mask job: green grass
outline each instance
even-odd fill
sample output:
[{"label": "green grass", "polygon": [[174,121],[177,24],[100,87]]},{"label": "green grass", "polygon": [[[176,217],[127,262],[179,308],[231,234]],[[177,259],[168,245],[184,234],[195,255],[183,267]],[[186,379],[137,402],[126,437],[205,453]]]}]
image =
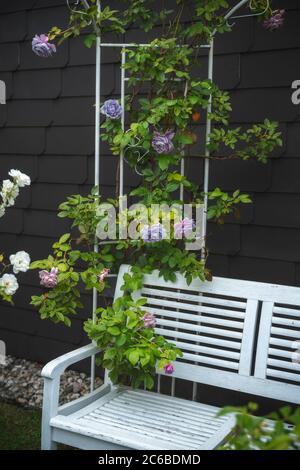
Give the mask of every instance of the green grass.
[{"label": "green grass", "polygon": [[33,449],[35,450],[40,449],[40,434],[41,412],[37,410],[29,410],[21,408],[17,406],[3,403],[0,403],[0,450],[16,450],[27,449],[25,450]]}]

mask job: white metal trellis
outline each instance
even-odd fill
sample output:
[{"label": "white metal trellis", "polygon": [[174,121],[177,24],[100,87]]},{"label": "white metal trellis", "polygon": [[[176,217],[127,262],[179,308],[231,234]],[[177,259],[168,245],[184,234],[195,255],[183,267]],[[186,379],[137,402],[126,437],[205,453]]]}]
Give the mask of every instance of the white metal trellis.
[{"label": "white metal trellis", "polygon": [[[96,46],[96,76],[95,97],[96,101],[95,106],[95,159],[94,180],[95,186],[100,186],[100,113],[101,91],[101,52],[102,48],[121,48],[121,95],[120,99],[122,107],[122,113],[121,117],[122,129],[125,130],[125,89],[127,80],[124,66],[126,62],[126,53],[125,49],[139,47],[149,47],[150,43],[102,43],[99,35],[97,35]],[[205,242],[207,226],[207,222],[206,218],[208,201],[207,193],[209,188],[209,159],[210,153],[207,147],[211,130],[211,124],[210,113],[212,109],[211,96],[210,98],[207,113],[205,137],[206,143],[204,166],[203,188],[204,192],[204,213],[205,219],[202,225],[202,236],[205,248]],[[200,45],[199,47],[204,48],[208,50],[208,79],[212,80],[213,76],[214,54],[214,39],[212,38],[211,43],[206,45]],[[119,170],[119,197],[124,196],[124,152],[122,151],[120,155]],[[233,7],[228,11],[224,18],[227,20],[237,11],[246,4],[250,0],[241,0]],[[95,370],[95,356],[92,356],[91,365],[91,392],[94,388]],[[95,322],[95,312],[97,308],[97,291],[94,287],[93,292],[93,319]],[[181,174],[184,175],[184,156],[181,162]],[[180,196],[183,201],[183,189],[181,186],[180,191]],[[95,242],[94,250],[98,252],[98,244]],[[101,9],[101,2],[98,0],[97,3],[99,10]],[[192,394],[195,399],[196,392],[195,387]],[[255,15],[245,15],[245,17],[256,16]],[[233,18],[243,18],[241,16]]]}]

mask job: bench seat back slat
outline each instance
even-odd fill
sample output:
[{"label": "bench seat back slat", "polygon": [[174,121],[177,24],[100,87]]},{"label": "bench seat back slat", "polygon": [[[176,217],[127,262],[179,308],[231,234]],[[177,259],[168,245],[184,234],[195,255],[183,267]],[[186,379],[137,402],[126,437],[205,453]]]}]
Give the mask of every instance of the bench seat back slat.
[{"label": "bench seat back slat", "polygon": [[[175,344],[183,351],[183,357],[176,361],[172,382],[172,395],[175,390],[175,377],[191,381],[274,398],[300,403],[300,365],[295,366],[289,355],[295,348],[295,341],[300,340],[300,289],[293,287],[215,277],[212,281],[194,280],[189,286],[182,275],[177,274],[176,282],[167,282],[155,272],[145,275],[142,289],[135,294],[137,298],[144,297],[148,300],[143,309],[154,314],[157,321],[156,332]],[[123,275],[130,270],[130,265],[123,265],[120,269],[116,287],[115,298],[122,296]],[[164,375],[163,371],[158,371],[158,375]],[[262,305],[260,315],[258,309]]]}]

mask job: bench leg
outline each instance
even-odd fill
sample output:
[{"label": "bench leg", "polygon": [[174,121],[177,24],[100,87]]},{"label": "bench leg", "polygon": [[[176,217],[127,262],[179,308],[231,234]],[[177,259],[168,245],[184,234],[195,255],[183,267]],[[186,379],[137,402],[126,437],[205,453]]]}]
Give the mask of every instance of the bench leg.
[{"label": "bench leg", "polygon": [[57,443],[52,440],[52,430],[50,425],[50,421],[57,413],[58,404],[59,384],[60,376],[53,379],[44,379],[44,391],[43,404],[42,421],[41,444],[41,450],[57,450]]},{"label": "bench leg", "polygon": [[49,426],[43,426],[42,430],[41,449],[42,450],[57,450],[57,443],[55,442],[51,439],[52,433],[51,427]]}]

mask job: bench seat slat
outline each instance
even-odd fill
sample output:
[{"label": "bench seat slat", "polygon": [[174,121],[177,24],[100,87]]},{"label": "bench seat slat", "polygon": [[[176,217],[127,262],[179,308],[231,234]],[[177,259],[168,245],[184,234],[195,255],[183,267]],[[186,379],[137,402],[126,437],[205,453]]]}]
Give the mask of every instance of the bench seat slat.
[{"label": "bench seat slat", "polygon": [[228,348],[236,350],[240,350],[241,344],[240,342],[236,342],[225,339],[221,339],[214,337],[195,335],[189,333],[185,333],[173,330],[164,329],[160,328],[155,328],[155,331],[160,335],[167,336],[167,337],[184,339],[193,343],[196,342],[200,343],[217,345],[221,347]]},{"label": "bench seat slat", "polygon": [[275,306],[273,310],[274,313],[277,314],[289,316],[293,316],[300,317],[300,306],[298,311],[292,308],[288,308],[284,307]]},{"label": "bench seat slat", "polygon": [[205,319],[209,319],[214,317],[209,317],[202,314],[206,314],[205,313],[222,316],[223,317],[235,318],[239,320],[244,320],[244,315],[238,312],[235,312],[232,314],[225,311],[212,311],[214,309],[210,309],[211,311],[205,311],[199,308],[198,314],[193,314],[182,312],[175,310],[160,309],[159,307],[154,308],[147,305],[145,308],[148,311],[156,315],[173,318],[193,321],[197,322],[201,322]]},{"label": "bench seat slat", "polygon": [[[180,302],[176,302],[158,298],[147,297],[147,304],[151,305],[155,305],[161,307],[167,307],[173,310],[183,310],[195,312],[199,314],[202,313],[209,313],[215,315],[226,316],[226,313],[234,318],[240,318],[240,317],[244,318],[245,314],[241,312],[231,311],[225,308],[224,310],[211,307],[201,306],[203,305],[188,304]],[[238,315],[241,314],[243,315]]]},{"label": "bench seat slat", "polygon": [[291,381],[300,382],[300,373],[299,375],[284,371],[275,369],[267,368],[267,374],[265,375],[272,377]]},{"label": "bench seat slat", "polygon": [[[197,295],[189,294],[185,292],[180,292],[180,301],[185,300],[192,301],[205,304],[219,305],[223,307],[231,307],[236,308],[241,310],[245,310],[246,306],[246,301],[237,301],[231,300],[224,298],[213,297],[209,297],[204,294],[200,293]],[[141,291],[141,295],[147,295],[163,297],[178,299],[178,290],[161,290],[157,288],[143,287]]]},{"label": "bench seat slat", "polygon": [[273,325],[284,325],[284,326],[300,328],[300,320],[298,320],[287,318],[283,318],[274,316],[272,322]]},{"label": "bench seat slat", "polygon": [[[198,345],[199,344],[193,344],[186,342],[181,342],[173,340],[169,341],[174,344],[179,348],[183,350],[192,351],[201,354],[201,353],[209,355],[224,357],[234,359],[238,361],[240,357],[240,353],[223,349],[218,349],[210,347]],[[202,339],[201,337],[201,341],[202,343]]]},{"label": "bench seat slat", "polygon": [[[284,357],[290,359],[291,359],[293,354],[296,354],[296,349],[294,349],[291,351],[284,350],[275,348],[269,348],[269,355],[275,355],[273,356]],[[299,357],[300,360],[300,353],[298,353]]]},{"label": "bench seat slat", "polygon": [[69,416],[58,416],[51,419],[51,426],[55,431],[55,435],[59,435],[60,429],[68,432],[90,436],[97,439],[110,442],[133,449],[174,449],[193,450],[213,448],[225,438],[232,428],[234,421],[232,417],[217,417],[218,408],[196,403],[191,403],[187,400],[174,398],[154,393],[135,390],[120,389],[115,392],[110,392],[107,397],[101,399],[77,413]]},{"label": "bench seat slat", "polygon": [[272,327],[271,330],[271,334],[274,335],[281,336],[286,337],[284,336],[300,339],[300,331],[294,330],[290,330],[276,327]]},{"label": "bench seat slat", "polygon": [[220,366],[220,367],[229,369],[238,370],[239,368],[239,363],[210,357],[202,356],[201,356],[194,354],[184,353],[182,359],[184,360],[188,360],[196,362],[203,364],[206,364],[216,366]]},{"label": "bench seat slat", "polygon": [[[290,362],[282,360],[270,358],[268,358],[267,364],[272,366],[285,369],[289,369],[294,371],[298,371],[300,372],[300,364],[299,364],[295,362]],[[299,375],[299,380],[300,378],[300,374]]]},{"label": "bench seat slat", "polygon": [[294,340],[290,340],[273,337],[270,337],[269,345],[275,345],[287,348],[295,349],[295,342]]},{"label": "bench seat slat", "polygon": [[157,325],[168,326],[172,328],[177,328],[179,329],[193,331],[206,334],[205,333],[214,335],[240,339],[242,338],[242,332],[238,331],[227,330],[220,328],[215,328],[202,325],[188,324],[179,322],[171,321],[159,318],[157,318]]}]

